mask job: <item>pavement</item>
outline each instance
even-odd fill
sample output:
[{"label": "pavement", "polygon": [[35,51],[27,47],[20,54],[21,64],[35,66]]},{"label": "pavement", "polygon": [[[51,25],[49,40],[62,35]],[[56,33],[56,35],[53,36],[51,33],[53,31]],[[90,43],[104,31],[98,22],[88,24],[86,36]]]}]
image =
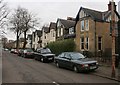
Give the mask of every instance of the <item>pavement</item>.
[{"label": "pavement", "polygon": [[106,64],[102,65],[104,64],[100,64],[99,68],[96,70],[97,71],[93,73],[94,75],[99,76],[105,78],[106,78],[117,81],[120,83],[120,69],[116,68],[115,71],[115,78],[111,77],[112,71],[112,67],[108,65],[104,65]]}]

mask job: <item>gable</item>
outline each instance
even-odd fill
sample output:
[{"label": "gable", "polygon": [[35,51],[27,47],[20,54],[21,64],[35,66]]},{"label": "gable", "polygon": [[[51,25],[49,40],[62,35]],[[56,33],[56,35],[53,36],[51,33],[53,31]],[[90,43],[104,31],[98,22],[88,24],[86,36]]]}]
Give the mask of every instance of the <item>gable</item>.
[{"label": "gable", "polygon": [[[110,22],[111,20],[111,13],[110,13],[105,20],[105,21]],[[115,12],[115,22],[118,22],[119,18],[119,17]]]},{"label": "gable", "polygon": [[60,18],[57,22],[57,28],[64,28],[64,25],[62,24]]},{"label": "gable", "polygon": [[79,18],[83,18],[87,16],[88,15],[84,12],[86,11],[81,10],[79,14]]}]

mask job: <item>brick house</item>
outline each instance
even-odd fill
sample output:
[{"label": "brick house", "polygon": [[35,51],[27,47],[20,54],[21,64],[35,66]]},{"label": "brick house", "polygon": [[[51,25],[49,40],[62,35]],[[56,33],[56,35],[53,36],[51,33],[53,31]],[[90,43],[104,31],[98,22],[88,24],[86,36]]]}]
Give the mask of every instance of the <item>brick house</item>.
[{"label": "brick house", "polygon": [[[75,37],[76,49],[77,51],[84,52],[86,51],[90,53],[88,56],[99,56],[97,55],[102,56],[104,53],[106,57],[107,56],[111,56],[112,41],[112,37],[110,36],[111,32],[110,28],[111,14],[111,2],[109,2],[108,6],[108,10],[104,12],[94,10],[86,8],[81,7],[76,17],[76,39]],[[114,10],[115,14],[115,22],[117,22],[119,18],[119,15],[117,11],[116,10],[116,6],[114,2],[115,12]]]}]

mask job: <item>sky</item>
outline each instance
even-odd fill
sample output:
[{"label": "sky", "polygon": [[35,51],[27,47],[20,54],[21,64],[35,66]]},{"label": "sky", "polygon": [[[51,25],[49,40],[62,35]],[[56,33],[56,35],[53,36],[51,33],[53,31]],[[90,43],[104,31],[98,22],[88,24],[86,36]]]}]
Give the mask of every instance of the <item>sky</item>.
[{"label": "sky", "polygon": [[[4,0],[4,2],[7,2],[9,9],[12,11],[18,7],[19,6],[23,7],[29,10],[29,12],[31,12],[36,15],[37,15],[38,18],[40,18],[40,22],[41,24],[39,28],[40,28],[45,24],[49,24],[51,22],[56,22],[58,18],[66,19],[68,17],[73,17],[75,18],[81,6],[82,7],[83,7],[96,10],[101,11],[106,11],[108,8],[107,4],[108,4],[110,0]],[[5,29],[5,30],[7,34],[4,35],[10,40],[11,39],[15,40],[16,38],[15,34],[14,33],[10,31]],[[120,0],[113,0],[117,3],[115,4],[118,5],[118,1],[120,1]]]}]

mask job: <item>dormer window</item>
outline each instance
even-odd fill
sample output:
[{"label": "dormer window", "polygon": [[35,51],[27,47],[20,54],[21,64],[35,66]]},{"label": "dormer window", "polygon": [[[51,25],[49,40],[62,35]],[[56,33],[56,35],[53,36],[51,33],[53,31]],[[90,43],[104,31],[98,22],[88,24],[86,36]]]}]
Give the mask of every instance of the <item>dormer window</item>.
[{"label": "dormer window", "polygon": [[69,28],[69,34],[74,34],[74,27],[70,27],[72,28]]}]

